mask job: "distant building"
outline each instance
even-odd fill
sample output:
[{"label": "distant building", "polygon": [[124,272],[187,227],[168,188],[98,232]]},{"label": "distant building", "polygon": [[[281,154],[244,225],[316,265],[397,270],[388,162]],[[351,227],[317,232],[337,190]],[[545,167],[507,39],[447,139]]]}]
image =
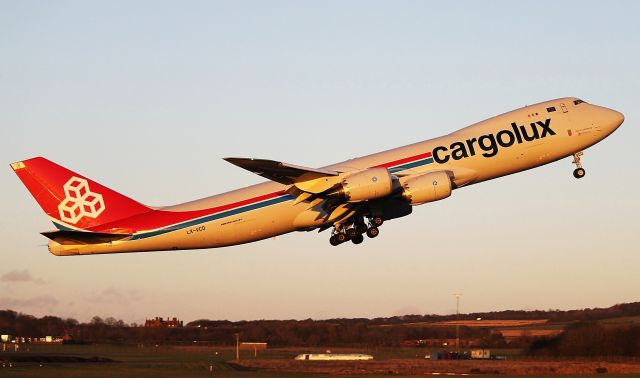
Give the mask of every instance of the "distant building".
[{"label": "distant building", "polygon": [[486,349],[482,348],[484,349],[475,349],[471,350],[471,358],[474,359],[489,359],[491,358],[490,349]]},{"label": "distant building", "polygon": [[152,328],[179,328],[183,327],[183,322],[174,317],[171,320],[168,316],[166,320],[161,317],[156,317],[153,319],[145,319],[145,327]]},{"label": "distant building", "polygon": [[461,353],[450,351],[448,352],[433,352],[425,355],[425,359],[434,360],[467,360],[471,358],[467,352]]},{"label": "distant building", "polygon": [[257,356],[257,351],[260,350],[266,350],[268,344],[265,342],[241,342],[238,346],[240,350],[253,350],[254,352],[254,356],[258,357]]},{"label": "distant building", "polygon": [[27,338],[27,342],[31,344],[62,344],[63,342],[63,338],[59,337],[50,336],[47,336],[43,337],[39,337]]},{"label": "distant building", "polygon": [[[456,345],[457,339],[435,338],[433,339],[427,339],[405,340],[400,341],[400,345],[404,347],[452,347]],[[480,339],[474,339],[460,339],[460,346],[464,346],[468,347],[476,345],[480,342]]]},{"label": "distant building", "polygon": [[241,342],[239,345],[239,349],[244,350],[266,350],[268,345],[267,342]]}]

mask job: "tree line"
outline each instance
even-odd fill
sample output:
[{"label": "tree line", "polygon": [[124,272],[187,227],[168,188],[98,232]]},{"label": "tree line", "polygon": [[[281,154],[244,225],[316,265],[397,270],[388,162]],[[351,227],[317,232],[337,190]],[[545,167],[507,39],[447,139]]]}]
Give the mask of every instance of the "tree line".
[{"label": "tree line", "polygon": [[529,349],[529,354],[540,356],[569,357],[604,357],[621,356],[640,357],[640,325],[605,325],[587,321],[572,324],[561,334],[553,338],[534,340]]},{"label": "tree line", "polygon": [[[90,322],[81,323],[74,319],[65,319],[53,316],[38,317],[9,310],[0,311],[0,333],[29,338],[36,338],[67,335],[69,340],[78,343],[206,343],[218,345],[235,345],[235,334],[240,334],[243,341],[268,342],[270,346],[278,347],[287,346],[301,346],[318,347],[330,345],[337,346],[399,346],[401,341],[409,339],[426,339],[430,338],[447,339],[455,338],[455,329],[451,327],[416,328],[399,326],[380,326],[367,319],[299,320],[262,320],[237,322],[201,320],[189,323],[186,327],[174,328],[151,328],[127,324],[120,320],[95,316]],[[462,338],[491,338],[490,332],[485,329],[461,327],[460,334]]]},{"label": "tree line", "polygon": [[[403,340],[436,339],[454,339],[456,335],[455,327],[410,327],[405,323],[445,321],[455,319],[455,315],[414,315],[369,319],[363,318],[347,319],[343,318],[322,320],[270,320],[236,321],[200,319],[179,328],[149,328],[127,323],[112,317],[103,318],[96,316],[86,323],[70,318],[66,319],[54,316],[37,317],[8,310],[0,311],[0,333],[24,337],[67,336],[67,341],[78,343],[166,344],[187,343],[205,343],[215,345],[235,345],[235,333],[244,341],[267,342],[271,347],[300,346],[314,347],[339,346],[375,347],[380,346],[400,346]],[[461,314],[460,319],[549,319],[553,322],[573,322],[564,332],[555,338],[541,339],[523,339],[518,346],[527,348],[532,355],[572,356],[585,355],[606,355],[606,350],[613,355],[637,356],[640,352],[640,326],[626,325],[602,325],[598,320],[640,315],[640,302],[618,305],[603,309],[589,309],[565,311],[554,310],[544,311],[507,311],[483,313]],[[478,344],[489,347],[505,347],[505,340],[501,335],[487,328],[460,326],[460,340],[473,340]]]}]

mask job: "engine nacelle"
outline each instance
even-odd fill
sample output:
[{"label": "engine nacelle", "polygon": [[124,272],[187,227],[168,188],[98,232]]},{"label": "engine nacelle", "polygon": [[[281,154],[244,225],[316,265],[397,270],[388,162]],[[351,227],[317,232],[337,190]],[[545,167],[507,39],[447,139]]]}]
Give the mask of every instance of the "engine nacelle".
[{"label": "engine nacelle", "polygon": [[438,172],[427,173],[414,178],[410,178],[402,183],[403,188],[402,197],[412,205],[418,205],[443,199],[449,197],[452,191],[452,182],[447,172],[440,171]]},{"label": "engine nacelle", "polygon": [[393,185],[393,179],[387,168],[373,168],[351,174],[347,176],[342,180],[340,194],[349,202],[356,202],[369,200],[387,196],[392,193]]}]

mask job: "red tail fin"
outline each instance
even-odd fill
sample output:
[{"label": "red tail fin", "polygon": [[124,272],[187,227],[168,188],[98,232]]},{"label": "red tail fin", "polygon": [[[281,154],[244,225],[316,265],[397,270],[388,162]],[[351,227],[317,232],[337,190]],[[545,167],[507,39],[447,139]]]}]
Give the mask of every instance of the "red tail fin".
[{"label": "red tail fin", "polygon": [[41,157],[38,157],[11,164],[12,168],[45,212],[54,222],[70,228],[87,229],[121,219],[147,212],[149,208],[123,195]]}]

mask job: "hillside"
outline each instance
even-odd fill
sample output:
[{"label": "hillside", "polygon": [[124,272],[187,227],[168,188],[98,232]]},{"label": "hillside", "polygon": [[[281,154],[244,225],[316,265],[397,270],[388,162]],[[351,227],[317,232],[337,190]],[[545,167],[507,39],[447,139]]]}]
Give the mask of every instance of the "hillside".
[{"label": "hillside", "polygon": [[[618,344],[640,329],[640,302],[614,305],[608,308],[601,308],[561,311],[557,310],[541,311],[504,311],[483,313],[461,314],[458,321],[455,315],[415,315],[368,319],[361,318],[349,319],[344,318],[320,320],[265,320],[243,321],[209,320],[203,319],[190,322],[183,327],[165,328],[152,328],[126,324],[122,321],[111,318],[94,317],[90,323],[81,323],[74,319],[64,319],[54,316],[46,316],[39,318],[9,310],[0,311],[0,333],[26,338],[59,337],[66,336],[66,340],[78,343],[115,343],[126,344],[141,343],[235,345],[235,333],[241,334],[242,340],[267,342],[269,346],[278,347],[296,346],[317,347],[384,346],[388,347],[413,346],[450,347],[456,339],[456,327],[459,332],[461,346],[475,346],[532,348],[535,353],[564,353],[567,337],[572,337],[575,345],[581,340],[590,340],[598,334],[605,335],[598,342],[604,345],[612,344],[611,338],[617,338]],[[619,353],[632,353],[635,344],[630,340]]]}]

